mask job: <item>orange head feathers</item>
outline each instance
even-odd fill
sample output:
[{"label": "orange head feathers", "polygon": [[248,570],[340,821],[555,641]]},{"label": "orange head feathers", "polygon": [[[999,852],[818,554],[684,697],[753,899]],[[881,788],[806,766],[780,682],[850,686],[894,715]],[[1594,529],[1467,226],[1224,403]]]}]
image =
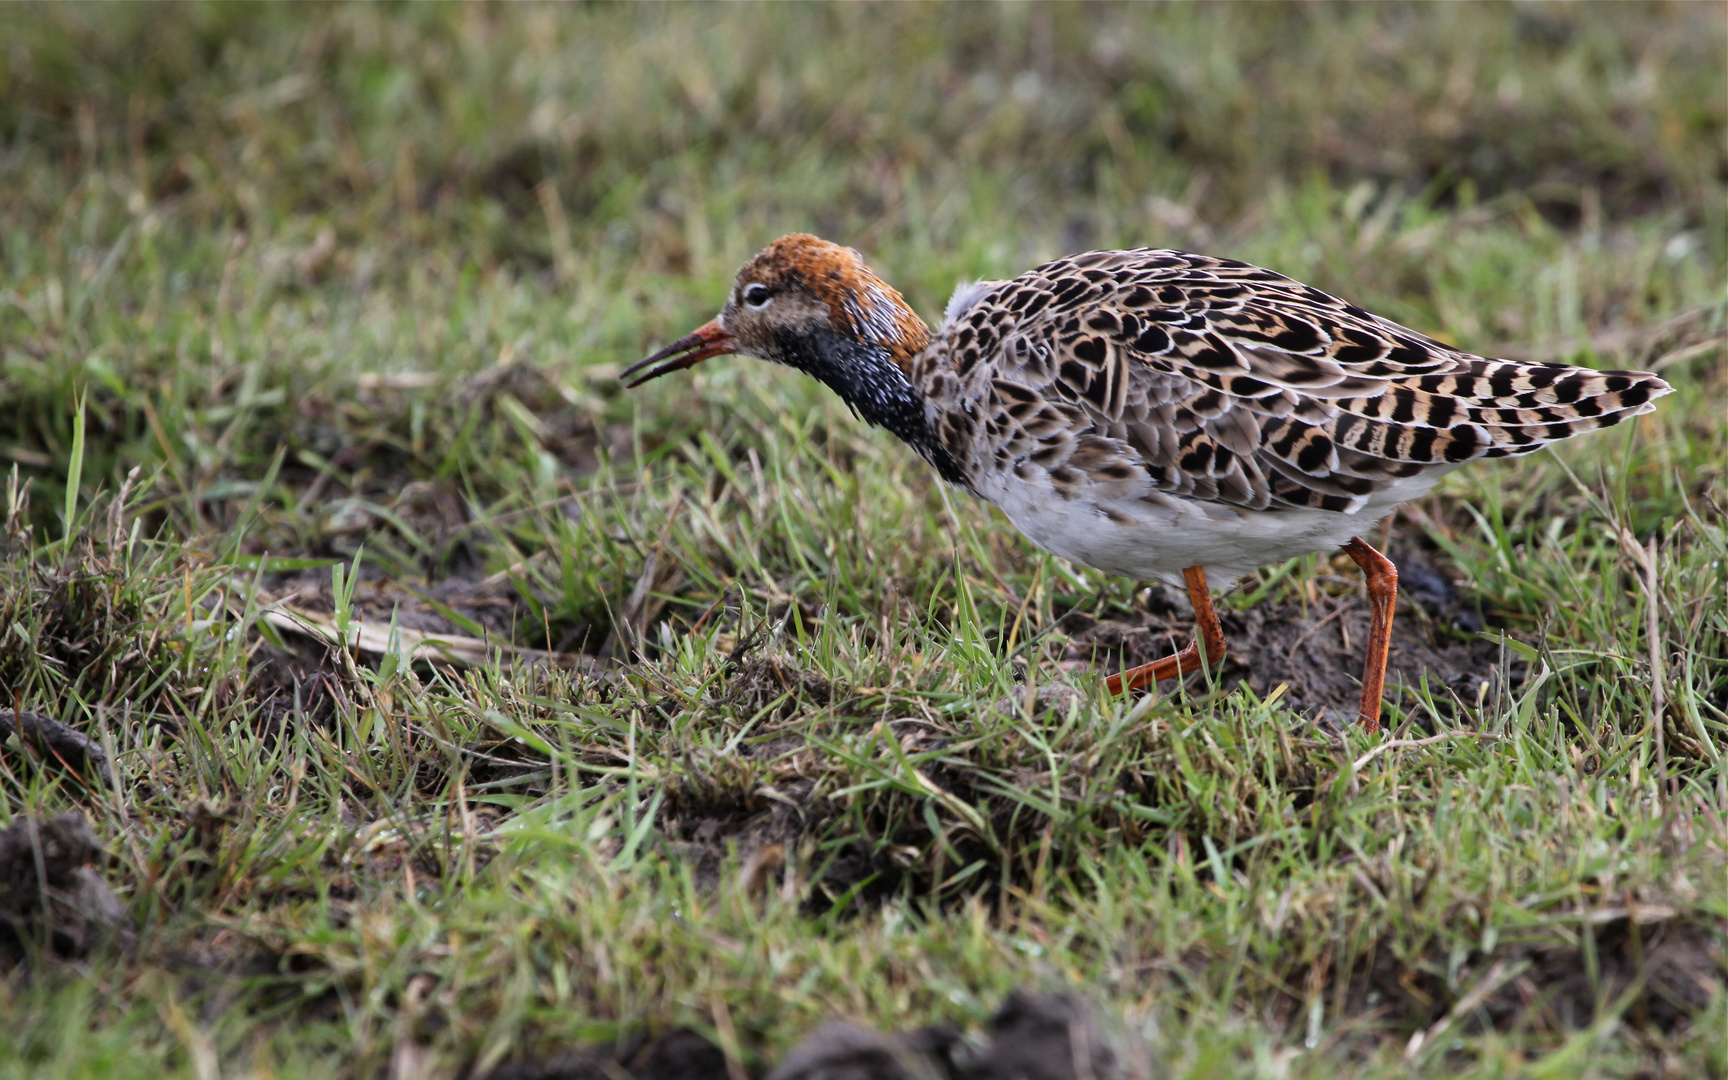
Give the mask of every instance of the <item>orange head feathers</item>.
[{"label": "orange head feathers", "polygon": [[[858,252],[807,234],[793,234],[778,239],[740,268],[729,309],[753,310],[752,300],[805,293],[825,308],[830,327],[862,342],[885,348],[904,371],[913,355],[928,344],[931,332],[898,292],[869,269]],[[741,312],[733,316],[741,333],[749,333],[748,319]]]},{"label": "orange head feathers", "polygon": [[930,343],[930,330],[895,289],[875,274],[856,251],[807,234],[790,234],[773,242],[741,267],[727,302],[717,319],[630,369],[627,376],[660,361],[669,361],[642,376],[637,384],[724,353],[741,353],[810,370],[798,361],[795,339],[829,332],[887,353],[889,359],[905,372],[913,355]]},{"label": "orange head feathers", "polygon": [[856,251],[806,234],[792,234],[778,239],[743,265],[721,313],[713,320],[623,372],[625,379],[640,373],[633,386],[722,354],[741,353],[796,368],[832,387],[863,419],[888,429],[913,446],[951,480],[958,476],[952,461],[931,434],[923,393],[909,379],[912,358],[931,342],[931,331],[895,290],[870,270]]}]

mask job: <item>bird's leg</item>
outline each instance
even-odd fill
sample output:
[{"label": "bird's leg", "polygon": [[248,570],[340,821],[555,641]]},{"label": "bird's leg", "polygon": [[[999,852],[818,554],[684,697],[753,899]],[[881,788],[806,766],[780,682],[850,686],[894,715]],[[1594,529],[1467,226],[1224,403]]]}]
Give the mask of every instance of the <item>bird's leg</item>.
[{"label": "bird's leg", "polygon": [[1204,643],[1206,665],[1216,665],[1223,659],[1226,649],[1222,630],[1212,603],[1203,568],[1196,566],[1185,569],[1183,573],[1196,616],[1198,640],[1175,654],[1109,677],[1105,684],[1112,695],[1137,689],[1163,680],[1192,672],[1202,668],[1201,647]]},{"label": "bird's leg", "polygon": [[1360,538],[1353,538],[1342,550],[1364,571],[1371,608],[1371,623],[1363,673],[1360,721],[1369,733],[1380,731],[1379,720],[1397,591],[1398,571],[1391,561]]}]

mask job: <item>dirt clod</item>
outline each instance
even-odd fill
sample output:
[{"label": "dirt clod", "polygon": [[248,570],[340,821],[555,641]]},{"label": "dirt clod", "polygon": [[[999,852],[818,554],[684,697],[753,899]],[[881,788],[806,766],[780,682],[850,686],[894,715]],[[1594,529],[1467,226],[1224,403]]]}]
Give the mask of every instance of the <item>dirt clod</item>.
[{"label": "dirt clod", "polygon": [[0,710],[0,756],[3,756],[3,744],[15,734],[30,758],[49,766],[81,774],[92,772],[100,776],[107,772],[108,756],[95,740],[59,721],[30,711]]},{"label": "dirt clod", "polygon": [[1102,1079],[1116,1075],[1116,1056],[1103,1040],[1081,1001],[1063,993],[1037,993],[1018,988],[1010,993],[992,1022],[991,1042],[970,1061],[963,1063],[959,1074],[972,1080],[1076,1080],[1083,1077]]},{"label": "dirt clod", "polygon": [[782,718],[795,714],[802,705],[801,697],[819,706],[828,705],[836,695],[834,685],[818,673],[807,669],[784,657],[772,655],[760,655],[736,661],[721,700],[745,714],[755,713],[775,702],[785,699],[777,714]]},{"label": "dirt clod", "polygon": [[618,1080],[621,1076],[637,1080],[717,1080],[728,1075],[724,1054],[719,1048],[691,1029],[677,1028],[658,1038],[648,1039],[639,1036],[622,1040],[613,1046],[588,1047],[556,1053],[543,1058],[504,1065],[486,1074],[486,1080]]},{"label": "dirt clod", "polygon": [[81,956],[106,934],[120,925],[125,909],[90,864],[104,858],[104,849],[86,820],[76,812],[65,812],[42,821],[24,817],[0,833],[0,963],[9,966],[22,958],[27,942],[45,938],[55,952],[63,956]]},{"label": "dirt clod", "polygon": [[[881,1034],[844,1021],[829,1021],[789,1050],[764,1080],[1109,1080],[1120,1075],[1116,1055],[1099,1035],[1086,1006],[1069,994],[1012,990],[992,1020],[990,1035],[982,1047],[969,1048],[958,1032],[943,1025],[896,1036]],[[637,1080],[709,1080],[729,1075],[723,1052],[699,1033],[681,1028],[655,1039],[627,1038],[612,1046],[584,1047],[497,1068],[485,1080],[615,1080],[622,1075]]]},{"label": "dirt clod", "polygon": [[1059,992],[1041,993],[1022,988],[1011,991],[992,1020],[990,1037],[981,1048],[970,1049],[954,1029],[934,1027],[892,1038],[842,1022],[827,1023],[791,1050],[766,1080],[921,1080],[938,1077],[956,1080],[1107,1080],[1119,1074],[1115,1052],[1102,1040],[1086,1006],[1073,996]]},{"label": "dirt clod", "polygon": [[847,1022],[831,1021],[797,1044],[767,1076],[767,1080],[905,1080],[936,1076],[929,1062],[916,1056],[908,1046]]},{"label": "dirt clod", "polygon": [[1480,599],[1462,589],[1448,576],[1422,559],[1406,555],[1399,560],[1399,588],[1402,595],[1433,619],[1452,626],[1465,633],[1477,633],[1485,628],[1486,622],[1481,609]]},{"label": "dirt clod", "polygon": [[1066,718],[1072,709],[1084,707],[1085,699],[1075,688],[1064,683],[1056,682],[1037,687],[1028,703],[1026,694],[1022,692],[1000,698],[991,704],[989,711],[993,713],[1012,715],[1024,714],[1030,718],[1037,718],[1053,713],[1057,719]]}]

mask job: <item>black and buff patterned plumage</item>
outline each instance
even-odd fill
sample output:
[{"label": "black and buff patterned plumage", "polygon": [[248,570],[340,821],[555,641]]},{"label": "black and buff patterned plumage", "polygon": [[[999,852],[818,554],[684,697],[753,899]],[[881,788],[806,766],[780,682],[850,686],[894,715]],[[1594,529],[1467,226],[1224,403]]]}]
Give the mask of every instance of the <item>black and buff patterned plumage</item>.
[{"label": "black and buff patterned plumage", "polygon": [[[732,294],[718,319],[640,364],[646,380],[720,353],[741,352],[796,367],[831,385],[865,420],[890,428],[932,464],[943,478],[996,505],[1038,545],[1074,561],[1133,578],[1182,580],[1203,595],[1208,572],[1216,580],[1311,551],[1343,547],[1387,590],[1395,588],[1395,570],[1356,537],[1406,499],[1425,493],[1445,472],[1476,459],[1517,455],[1645,413],[1671,388],[1653,374],[1490,359],[1463,352],[1277,273],[1240,262],[1165,250],[1096,251],[1049,262],[1011,280],[960,288],[935,333],[852,250],[797,234],[777,241],[741,268]],[[1178,662],[1151,675],[1160,679],[1193,667]]]}]

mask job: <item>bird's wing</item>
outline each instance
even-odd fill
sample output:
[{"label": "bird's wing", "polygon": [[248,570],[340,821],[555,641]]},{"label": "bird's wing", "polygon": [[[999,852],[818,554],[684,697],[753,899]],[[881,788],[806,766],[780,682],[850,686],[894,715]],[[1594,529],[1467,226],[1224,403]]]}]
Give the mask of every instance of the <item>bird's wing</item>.
[{"label": "bird's wing", "polygon": [[1649,411],[1669,387],[1653,374],[1488,359],[1464,353],[1287,277],[1244,263],[1168,251],[1098,251],[1047,263],[978,297],[942,328],[937,349],[943,369],[922,376],[933,395],[969,399],[974,415],[972,445],[994,456],[993,467],[1047,469],[1056,483],[1122,483],[1124,492],[1148,475],[1156,492],[1256,509],[1317,508],[1351,513],[1401,478],[1475,459],[1515,455]]}]

